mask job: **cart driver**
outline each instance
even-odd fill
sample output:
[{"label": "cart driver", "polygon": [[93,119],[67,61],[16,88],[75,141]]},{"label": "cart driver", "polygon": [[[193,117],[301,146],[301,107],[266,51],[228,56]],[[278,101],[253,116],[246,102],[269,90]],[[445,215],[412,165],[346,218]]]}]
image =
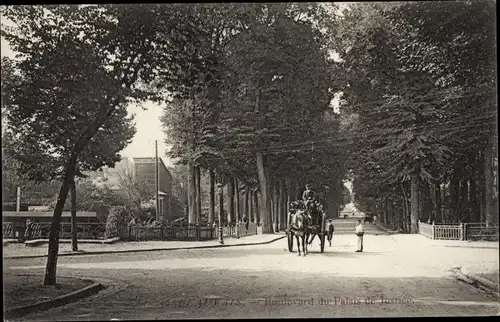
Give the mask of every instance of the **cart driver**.
[{"label": "cart driver", "polygon": [[305,204],[307,209],[309,205],[315,198],[315,193],[312,189],[311,191],[311,186],[310,184],[306,184],[305,188],[306,188],[303,193],[302,198]]}]

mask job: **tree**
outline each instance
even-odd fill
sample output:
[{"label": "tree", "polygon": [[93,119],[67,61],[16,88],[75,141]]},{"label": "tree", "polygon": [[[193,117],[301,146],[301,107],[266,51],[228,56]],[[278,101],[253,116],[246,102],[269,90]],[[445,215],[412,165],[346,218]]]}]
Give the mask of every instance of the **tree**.
[{"label": "tree", "polygon": [[[22,124],[18,131],[37,144],[41,150],[48,150],[53,158],[65,156],[64,167],[60,170],[63,179],[54,213],[49,239],[49,250],[44,284],[55,284],[60,223],[62,211],[79,156],[111,117],[133,99],[143,99],[147,97],[146,89],[135,86],[139,80],[148,82],[160,73],[175,93],[182,92],[182,84],[189,80],[190,74],[185,78],[180,69],[187,63],[193,63],[192,55],[186,55],[186,44],[191,44],[192,29],[190,25],[189,9],[177,6],[162,7],[158,5],[118,6],[108,5],[103,10],[94,6],[72,6],[8,7],[4,12],[4,16],[13,21],[15,26],[11,28],[6,27],[1,31],[17,55],[18,62],[17,67],[22,75],[23,82],[19,89],[12,85],[8,90],[7,103],[9,110],[7,117],[10,124]],[[67,149],[70,153],[64,156],[63,149],[68,142],[58,129],[65,129],[67,121],[73,117],[82,127],[74,129],[72,145]],[[131,20],[130,9],[135,11]],[[182,76],[175,80],[175,75]]]},{"label": "tree", "polygon": [[[68,114],[52,126],[61,126],[51,132],[52,138],[56,140],[50,149],[41,148],[38,142],[31,137],[36,134],[31,131],[19,131],[13,127],[7,128],[5,133],[10,139],[5,146],[5,151],[14,161],[13,166],[19,174],[40,182],[49,182],[62,179],[64,166],[67,156],[71,153],[70,149],[76,142],[77,138],[73,133],[78,133],[78,129],[85,127],[86,118],[78,118]],[[128,144],[135,133],[135,128],[131,117],[127,117],[126,107],[122,106],[108,120],[82,151],[78,157],[73,176],[70,181],[70,185],[72,205],[71,209],[72,217],[72,247],[74,251],[78,250],[76,236],[76,204],[75,177],[85,177],[84,173],[88,171],[94,171],[104,166],[114,165],[121,157],[118,153]],[[6,93],[12,88],[12,95],[18,95],[12,86],[16,85],[15,90],[21,90],[27,84],[6,83]],[[34,101],[19,100],[19,96],[11,102],[20,106],[33,105]],[[20,121],[20,119],[10,118],[10,120]],[[12,111],[6,110],[7,114]],[[70,82],[69,86],[74,85]]]},{"label": "tree", "polygon": [[144,180],[141,180],[135,177],[131,166],[122,169],[119,173],[120,178],[119,187],[119,192],[124,200],[127,200],[124,204],[129,213],[134,214],[140,218],[145,219],[143,212],[143,205],[147,203],[152,199],[155,194],[153,190],[148,186]]},{"label": "tree", "polygon": [[[407,191],[411,189],[411,232],[416,232],[421,210],[425,219],[433,216],[424,204],[421,194],[429,190],[439,191],[442,183],[452,177],[452,195],[457,201],[462,199],[465,189],[459,190],[465,184],[477,181],[468,177],[467,172],[474,173],[478,163],[477,150],[492,132],[490,128],[481,126],[492,124],[491,93],[487,91],[493,82],[492,65],[494,48],[491,36],[492,10],[491,4],[476,2],[450,2],[443,6],[428,5],[420,3],[396,4],[353,4],[343,15],[341,27],[334,36],[336,48],[343,60],[340,64],[340,70],[344,70],[343,98],[347,104],[341,111],[356,115],[356,128],[349,144],[350,164],[355,173],[354,189],[358,198],[365,198],[363,205],[387,212],[388,200],[401,202],[401,208],[407,208]],[[438,213],[436,208],[442,195],[437,193],[433,198],[434,212]],[[461,212],[457,208],[454,212],[457,219]],[[477,63],[467,57],[478,57]],[[443,23],[443,14],[450,18]],[[457,22],[456,26],[449,21]]]}]

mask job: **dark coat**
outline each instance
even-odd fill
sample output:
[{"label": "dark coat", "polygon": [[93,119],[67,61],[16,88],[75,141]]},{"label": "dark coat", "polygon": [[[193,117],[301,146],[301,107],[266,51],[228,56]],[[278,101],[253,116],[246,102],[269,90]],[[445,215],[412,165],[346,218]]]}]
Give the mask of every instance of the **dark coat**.
[{"label": "dark coat", "polygon": [[309,198],[313,199],[315,198],[315,194],[314,191],[310,190],[306,190],[303,192],[302,199],[304,200],[308,200]]}]

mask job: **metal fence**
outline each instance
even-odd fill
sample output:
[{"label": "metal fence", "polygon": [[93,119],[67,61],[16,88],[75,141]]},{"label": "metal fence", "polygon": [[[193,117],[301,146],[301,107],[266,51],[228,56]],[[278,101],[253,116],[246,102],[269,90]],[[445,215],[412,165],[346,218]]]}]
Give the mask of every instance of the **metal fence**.
[{"label": "metal fence", "polygon": [[[258,233],[257,228],[257,224],[255,223],[249,223],[248,226],[248,230],[245,224],[241,223],[241,224],[232,225],[223,227],[223,237],[242,237],[246,236],[257,235]],[[216,228],[215,234],[215,238],[218,238],[219,234],[218,228],[217,230]]]},{"label": "metal fence", "polygon": [[499,240],[499,226],[487,226],[486,223],[471,223],[449,224],[431,224],[420,222],[418,222],[419,234],[420,234],[429,238],[439,240]]},{"label": "metal fence", "polygon": [[[155,240],[160,241],[177,240],[181,241],[196,240],[208,240],[218,238],[218,227],[214,226],[179,225],[177,226],[150,226],[133,225],[129,226],[123,226],[113,229],[120,239],[126,241],[151,241]],[[15,223],[11,222],[3,222],[3,238],[41,239],[45,239],[49,237],[51,223],[32,223],[29,236],[24,236],[26,230],[20,230],[16,237],[15,230]],[[102,240],[106,238],[106,224],[104,223],[77,223],[77,239],[87,239]],[[257,224],[253,223],[249,223],[248,228],[243,224],[232,225],[223,227],[223,237],[243,237],[257,234]],[[71,223],[61,223],[59,239],[71,239]],[[115,236],[107,236],[108,237],[117,237]]]},{"label": "metal fence", "polygon": [[14,230],[14,226],[13,222],[3,222],[2,225],[2,235],[4,239],[7,238],[14,238],[15,236]]},{"label": "metal fence", "polygon": [[215,239],[215,227],[211,226],[148,226],[132,225],[130,226],[123,226],[118,229],[118,234],[121,240],[128,241],[162,241],[175,240],[179,241],[196,240],[206,240]]},{"label": "metal fence", "polygon": [[[14,229],[14,223],[10,222],[3,222],[3,238],[41,239],[45,239],[49,237],[51,223],[32,223],[29,230],[24,229]],[[77,239],[93,239],[97,240],[104,239],[106,226],[104,223],[77,223]],[[61,239],[71,239],[71,223],[61,223],[61,227],[59,237]],[[15,234],[15,230],[19,233]]]}]

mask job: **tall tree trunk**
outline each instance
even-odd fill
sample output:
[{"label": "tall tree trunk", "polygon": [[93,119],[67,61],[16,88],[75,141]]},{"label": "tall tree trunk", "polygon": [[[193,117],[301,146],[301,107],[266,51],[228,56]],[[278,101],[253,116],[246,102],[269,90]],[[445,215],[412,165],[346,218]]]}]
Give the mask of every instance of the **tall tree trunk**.
[{"label": "tall tree trunk", "polygon": [[420,181],[419,177],[417,173],[413,173],[411,176],[411,224],[410,233],[414,233],[412,234],[418,233],[418,222],[420,218],[419,195],[419,191]]},{"label": "tall tree trunk", "polygon": [[235,210],[236,208],[235,215],[235,222],[239,222],[241,218],[240,196],[239,183],[237,178],[235,177],[234,181],[235,191]]},{"label": "tall tree trunk", "polygon": [[498,198],[498,181],[495,177],[494,163],[499,163],[495,162],[498,158],[494,139],[495,137],[493,134],[489,139],[486,148],[485,152],[484,167],[485,189],[485,216],[486,226],[488,227],[498,222],[498,211],[497,207],[496,202]]},{"label": "tall tree trunk", "polygon": [[405,213],[403,218],[403,222],[404,230],[406,233],[410,233],[411,228],[411,215],[410,206],[408,203],[408,195],[406,194],[405,183],[401,181],[401,187],[403,195],[404,204],[405,208]]},{"label": "tall tree trunk", "polygon": [[465,177],[460,180],[459,191],[459,203],[458,210],[459,208],[458,216],[458,220],[459,222],[463,222],[467,220],[466,215],[467,208],[468,194],[468,181]]},{"label": "tall tree trunk", "polygon": [[386,196],[384,199],[384,207],[383,214],[381,219],[383,224],[387,224],[388,212],[388,199]]},{"label": "tall tree trunk", "polygon": [[247,216],[249,219],[250,214],[249,213],[249,187],[247,186],[245,186],[244,201],[244,210],[243,214]]},{"label": "tall tree trunk", "polygon": [[254,193],[254,198],[255,212],[254,221],[256,224],[260,224],[261,223],[260,214],[259,199],[258,195],[258,191],[256,190]]},{"label": "tall tree trunk", "polygon": [[457,173],[454,173],[451,180],[450,185],[450,209],[451,213],[450,214],[450,218],[452,222],[457,222],[459,219],[459,209],[460,191],[460,183],[459,178]]},{"label": "tall tree trunk", "polygon": [[441,188],[441,183],[438,182],[434,187],[435,203],[435,220],[436,222],[443,221],[442,207]]},{"label": "tall tree trunk", "polygon": [[392,199],[390,204],[391,212],[391,219],[392,229],[395,230],[396,230],[396,213],[397,209],[394,201]]},{"label": "tall tree trunk", "polygon": [[234,196],[234,179],[231,178],[231,179],[228,184],[228,204],[229,208],[228,219],[227,219],[229,224],[232,223],[234,223],[235,214],[235,210],[234,203],[235,205]]},{"label": "tall tree trunk", "polygon": [[282,180],[278,180],[277,205],[277,213],[278,223],[277,230],[282,232],[283,228],[283,182]]},{"label": "tall tree trunk", "polygon": [[254,205],[254,191],[251,189],[249,189],[248,201],[249,203],[249,221],[253,223],[255,222]]},{"label": "tall tree trunk", "polygon": [[401,199],[401,204],[402,212],[399,219],[399,227],[402,231],[406,232],[405,229],[404,223],[404,219],[406,215],[406,209],[405,200],[403,196]]},{"label": "tall tree trunk", "polygon": [[195,168],[192,161],[190,161],[192,160],[188,161],[188,195],[189,205],[188,209],[189,209],[188,223],[191,224],[195,224],[197,219],[197,206],[196,201],[197,203],[196,188],[196,173]]},{"label": "tall tree trunk", "polygon": [[302,190],[301,192],[301,187],[297,182],[294,190],[295,194],[294,192],[294,200],[300,200],[301,198]]},{"label": "tall tree trunk", "polygon": [[279,193],[280,199],[279,209],[280,217],[280,223],[279,227],[280,231],[284,231],[285,229],[285,224],[286,204],[285,184],[284,180],[280,180],[280,189]]},{"label": "tall tree trunk", "polygon": [[486,198],[485,187],[483,184],[482,189],[481,193],[480,191],[480,196],[479,200],[480,204],[480,222],[486,223]]},{"label": "tall tree trunk", "polygon": [[285,228],[288,229],[288,215],[290,212],[291,197],[290,195],[291,191],[289,190],[288,189],[286,204],[287,202],[287,207],[285,215]]},{"label": "tall tree trunk", "polygon": [[469,197],[470,199],[469,203],[470,211],[470,221],[473,222],[478,222],[480,218],[479,217],[479,205],[478,194],[477,183],[477,179],[475,176],[471,179],[470,184],[470,193]]},{"label": "tall tree trunk", "polygon": [[208,221],[209,224],[213,223],[215,216],[215,173],[213,169],[209,169],[210,189],[210,207]]},{"label": "tall tree trunk", "polygon": [[278,202],[279,204],[278,187],[278,181],[275,181],[273,185],[273,194],[272,198],[273,202],[273,216],[274,230],[275,232],[279,232],[279,207]]},{"label": "tall tree trunk", "polygon": [[71,224],[72,240],[71,238],[72,251],[78,251],[77,232],[77,219],[76,214],[77,210],[76,191],[76,187],[74,175],[71,180],[70,186],[71,202]]},{"label": "tall tree trunk", "polygon": [[[441,192],[440,196],[441,194],[441,217],[442,223],[445,223],[446,217],[446,212],[447,210],[445,201],[447,197],[446,194],[447,189],[446,188],[445,183],[443,183],[440,187]],[[444,182],[446,182],[445,180]]]},{"label": "tall tree trunk", "polygon": [[185,179],[184,181],[185,183],[184,187],[187,189],[183,191],[186,192],[183,194],[185,206],[185,211],[184,215],[188,218],[188,222],[189,222],[190,210],[191,199],[191,195],[189,192],[190,179],[189,174]]},{"label": "tall tree trunk", "polygon": [[196,221],[197,224],[200,224],[202,217],[201,219],[202,213],[201,208],[202,204],[201,199],[201,171],[200,166],[196,166],[195,170],[196,178],[196,204],[197,208]]},{"label": "tall tree trunk", "polygon": [[422,207],[421,218],[425,219],[428,222],[433,220],[432,213],[434,208],[434,204],[432,200],[431,187],[431,185],[427,183],[421,183],[421,188],[420,193],[422,201]]},{"label": "tall tree trunk", "polygon": [[257,162],[257,167],[258,171],[261,196],[260,219],[262,223],[262,229],[263,233],[273,233],[272,225],[272,221],[271,206],[268,190],[267,175],[262,154],[258,152],[256,156]]},{"label": "tall tree trunk", "polygon": [[71,158],[66,166],[65,172],[60,190],[59,191],[57,202],[53,214],[49,236],[48,253],[44,281],[44,285],[55,285],[56,283],[57,264],[59,244],[59,238],[61,218],[65,203],[70,187],[71,177],[72,179],[78,155],[76,155]]},{"label": "tall tree trunk", "polygon": [[220,217],[217,219],[221,218],[220,219],[219,225],[223,227],[224,226],[224,222],[227,218],[224,217],[224,190],[222,187],[222,193],[219,193],[219,207]]}]

